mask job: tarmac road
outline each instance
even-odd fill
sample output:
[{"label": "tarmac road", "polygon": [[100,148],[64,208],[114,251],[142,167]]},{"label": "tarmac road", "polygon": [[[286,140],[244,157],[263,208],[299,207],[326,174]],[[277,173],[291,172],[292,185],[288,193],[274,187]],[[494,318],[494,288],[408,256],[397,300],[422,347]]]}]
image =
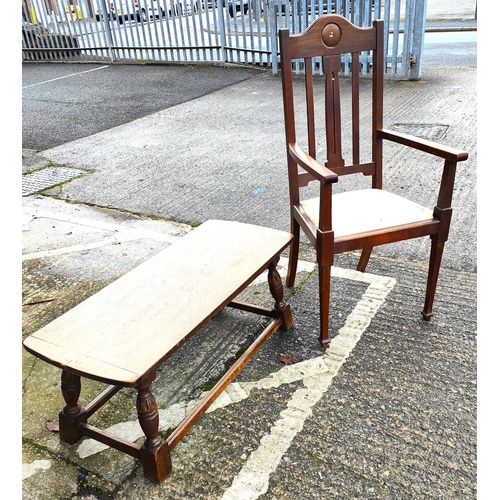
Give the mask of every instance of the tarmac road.
[{"label": "tarmac road", "polygon": [[122,65],[118,66],[97,64],[24,64],[22,73],[23,81],[23,148],[41,151],[115,127],[197,98],[254,76],[258,71],[251,68],[234,68],[230,70],[212,66],[188,66]]}]

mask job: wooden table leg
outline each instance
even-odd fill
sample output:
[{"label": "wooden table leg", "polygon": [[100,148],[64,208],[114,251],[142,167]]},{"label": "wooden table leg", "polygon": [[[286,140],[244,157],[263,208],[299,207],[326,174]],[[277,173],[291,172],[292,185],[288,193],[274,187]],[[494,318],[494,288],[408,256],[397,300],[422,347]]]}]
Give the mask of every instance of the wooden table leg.
[{"label": "wooden table leg", "polygon": [[138,419],[146,438],[140,450],[140,457],[144,472],[145,477],[154,482],[160,484],[167,476],[172,468],[168,443],[161,438],[158,433],[159,425],[159,415],[156,401],[150,390],[150,385],[155,375],[145,379],[136,387],[138,391],[137,404]]},{"label": "wooden table leg", "polygon": [[86,411],[78,404],[81,388],[81,381],[80,377],[63,369],[61,376],[61,389],[66,405],[59,414],[59,435],[61,440],[70,444],[74,444],[80,440],[83,435],[79,428],[79,424],[86,421]]},{"label": "wooden table leg", "polygon": [[270,291],[275,301],[274,308],[281,313],[283,320],[282,329],[287,330],[293,326],[293,320],[290,306],[284,301],[283,285],[282,282],[281,277],[276,267],[279,260],[279,255],[277,258],[269,264],[268,271],[268,280]]}]

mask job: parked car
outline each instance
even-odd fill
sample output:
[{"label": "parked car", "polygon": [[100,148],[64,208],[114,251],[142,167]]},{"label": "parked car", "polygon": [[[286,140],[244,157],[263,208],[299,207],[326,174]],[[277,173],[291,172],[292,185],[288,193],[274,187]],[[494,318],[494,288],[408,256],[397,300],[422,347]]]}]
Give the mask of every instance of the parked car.
[{"label": "parked car", "polygon": [[[243,14],[247,14],[249,9],[249,2],[253,0],[223,0],[223,7],[227,7],[230,17],[234,18],[237,13],[243,10]],[[285,3],[288,3],[288,0],[282,0],[282,11],[285,12]],[[257,3],[257,6],[260,6],[260,3]]]},{"label": "parked car", "polygon": [[[111,20],[116,20],[121,24],[125,21],[145,21],[149,18],[150,19],[164,17],[165,15],[165,11],[160,0],[114,0],[109,2],[108,18]],[[95,17],[98,22],[103,17],[100,9],[95,9]]]},{"label": "parked car", "polygon": [[114,20],[118,20],[121,25],[124,21],[133,20],[140,21],[142,18],[142,11],[139,4],[139,0],[114,0],[109,3],[110,10],[109,12],[110,18]]},{"label": "parked car", "polygon": [[199,0],[188,0],[185,5],[183,0],[167,0],[170,4],[168,11],[168,15],[171,16],[189,15],[193,13],[197,13],[199,10]]},{"label": "parked car", "polygon": [[107,8],[105,5],[105,9],[103,12],[101,2],[98,0],[93,0],[92,4],[93,8],[93,12],[95,20],[99,22],[100,21],[106,17],[110,20],[112,19],[111,9],[109,4],[109,2]]},{"label": "parked car", "polygon": [[[309,12],[314,8],[316,15],[322,14],[328,11],[328,0],[307,0],[306,4]],[[336,11],[336,4],[335,0],[330,0],[330,12],[335,13]],[[342,14],[347,15],[351,13],[352,5],[352,1],[349,1],[346,7],[347,11]],[[375,0],[371,0],[371,7],[373,11]],[[338,13],[342,13],[342,6],[340,12]]]},{"label": "parked car", "polygon": [[236,13],[242,11],[242,9],[244,14],[247,14],[248,10],[248,4],[249,0],[223,0],[223,6],[228,8],[228,10],[230,17],[235,17]]},{"label": "parked car", "polygon": [[[199,11],[200,0],[161,0],[113,0],[108,3],[108,19],[112,20],[116,20],[122,23],[129,20],[144,21],[163,18],[167,15],[174,16],[188,15]],[[96,0],[94,0],[94,14],[97,21],[101,21],[103,14],[100,9],[96,4]]]},{"label": "parked car", "polygon": [[143,18],[144,20],[148,15],[149,19],[165,17],[164,2],[159,0],[139,0],[141,7]]}]

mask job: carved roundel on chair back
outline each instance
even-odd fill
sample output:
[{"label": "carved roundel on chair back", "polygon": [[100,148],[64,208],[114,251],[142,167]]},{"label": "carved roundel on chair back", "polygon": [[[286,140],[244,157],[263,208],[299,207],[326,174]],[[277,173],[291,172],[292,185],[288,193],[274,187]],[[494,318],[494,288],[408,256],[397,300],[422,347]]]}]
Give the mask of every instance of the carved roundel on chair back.
[{"label": "carved roundel on chair back", "polygon": [[322,35],[322,40],[324,44],[328,47],[334,47],[338,45],[341,39],[342,35],[341,29],[338,25],[333,23],[329,23],[323,28]]}]

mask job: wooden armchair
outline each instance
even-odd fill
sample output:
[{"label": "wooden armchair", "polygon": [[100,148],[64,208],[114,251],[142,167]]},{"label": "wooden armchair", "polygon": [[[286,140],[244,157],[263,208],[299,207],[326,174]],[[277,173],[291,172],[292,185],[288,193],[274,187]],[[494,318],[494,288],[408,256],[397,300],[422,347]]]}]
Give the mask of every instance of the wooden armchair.
[{"label": "wooden armchair", "polygon": [[[291,231],[295,237],[291,245],[287,281],[287,286],[293,286],[296,273],[301,228],[315,248],[319,270],[320,342],[325,347],[330,341],[328,328],[331,268],[335,254],[356,250],[362,250],[357,269],[364,272],[374,246],[430,235],[431,250],[425,302],[422,314],[425,321],[430,319],[444,244],[448,237],[452,210],[451,205],[456,163],[467,159],[469,153],[460,151],[408,135],[383,129],[384,22],[377,19],[370,28],[358,28],[341,16],[332,14],[319,17],[302,33],[291,36],[286,28],[279,32],[291,216]],[[442,178],[436,206],[432,210],[382,189],[383,141],[391,141],[444,159]],[[368,53],[372,55],[371,114],[371,142],[366,161],[360,161],[360,52],[362,58]],[[348,54],[347,60],[350,65],[352,105],[350,112],[352,129],[351,162],[346,162],[342,152],[340,94],[345,82],[340,83],[343,54]],[[316,143],[315,106],[313,66],[321,62],[325,85],[324,103],[326,155],[324,164],[316,159]],[[372,177],[371,188],[333,194],[333,185],[338,182],[340,177],[349,174],[361,174]],[[302,107],[306,115],[307,129],[302,132],[308,143],[307,151],[297,144],[298,133],[295,112]],[[299,192],[312,181],[319,181],[319,197],[302,201]],[[305,95],[299,104],[294,84],[304,81]],[[293,77],[293,61],[304,66],[304,77]]]}]

